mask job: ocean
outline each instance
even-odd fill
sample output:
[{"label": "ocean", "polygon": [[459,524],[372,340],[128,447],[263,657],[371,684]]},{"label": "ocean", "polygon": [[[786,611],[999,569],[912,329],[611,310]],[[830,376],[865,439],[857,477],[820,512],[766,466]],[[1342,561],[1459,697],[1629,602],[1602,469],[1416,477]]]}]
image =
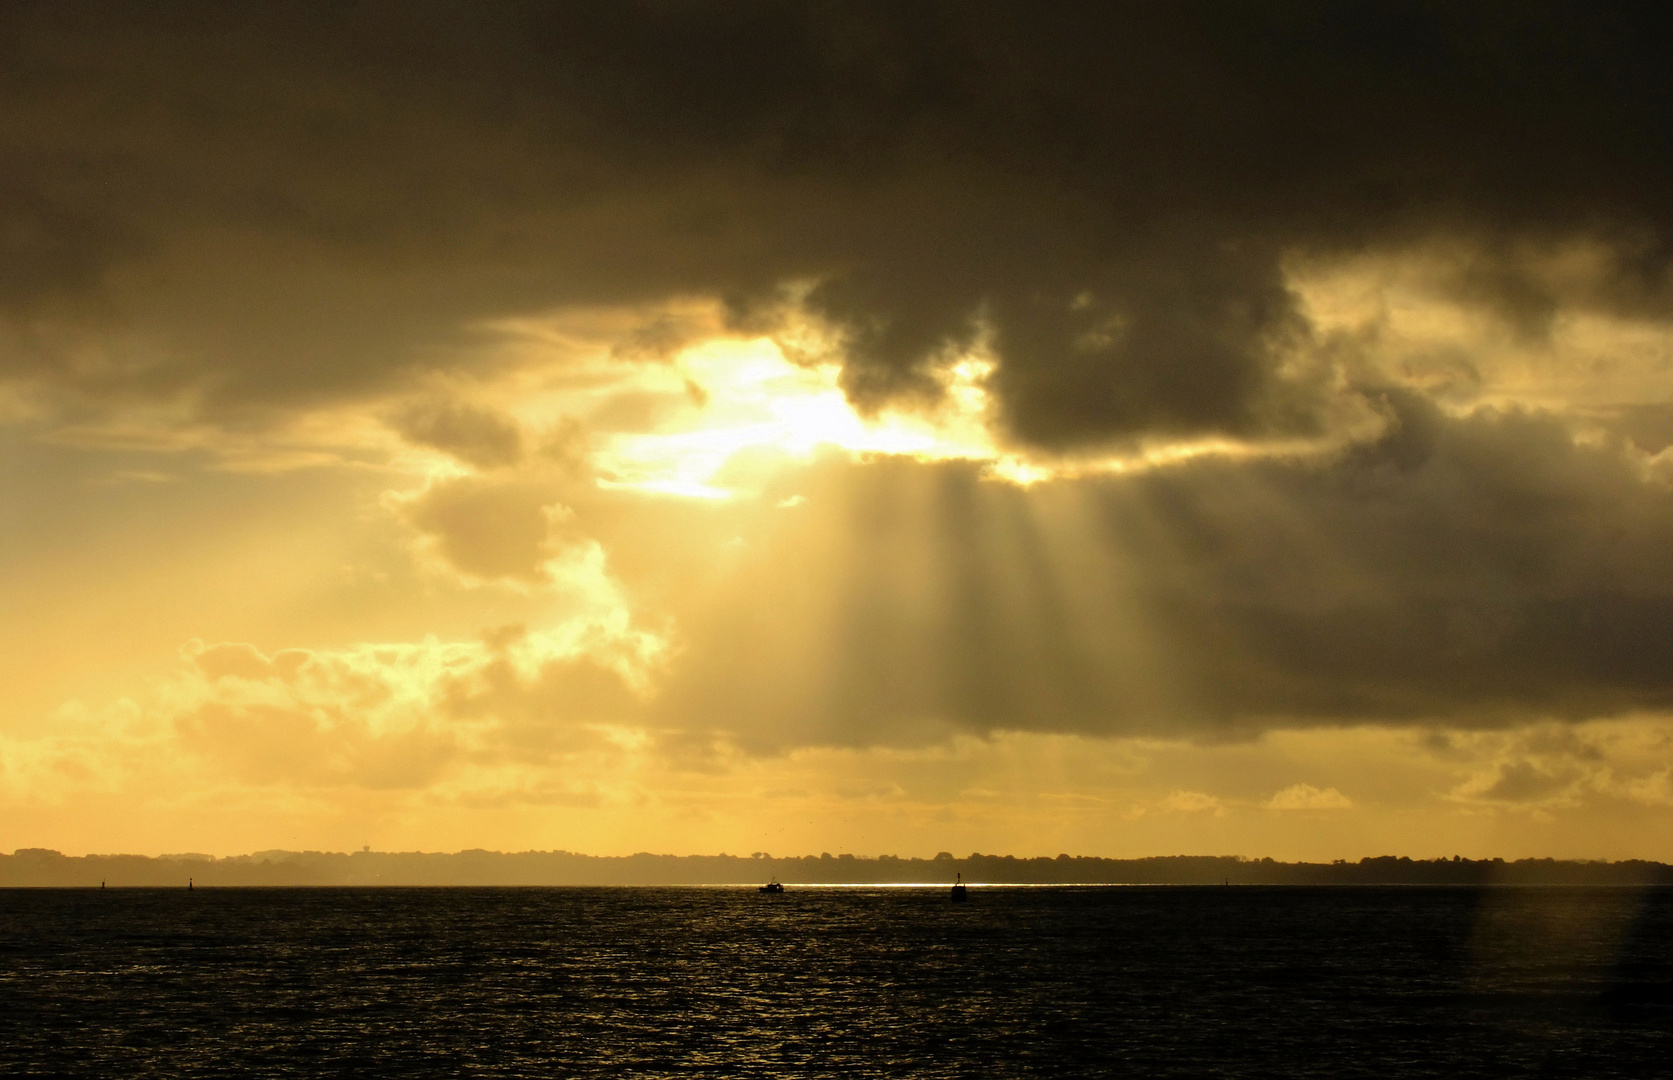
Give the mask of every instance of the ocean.
[{"label": "ocean", "polygon": [[968,903],[951,904],[945,887],[790,887],[779,897],[744,888],[0,889],[0,1076],[717,1077],[1641,1077],[1673,1074],[1673,889],[1522,887],[972,887]]}]

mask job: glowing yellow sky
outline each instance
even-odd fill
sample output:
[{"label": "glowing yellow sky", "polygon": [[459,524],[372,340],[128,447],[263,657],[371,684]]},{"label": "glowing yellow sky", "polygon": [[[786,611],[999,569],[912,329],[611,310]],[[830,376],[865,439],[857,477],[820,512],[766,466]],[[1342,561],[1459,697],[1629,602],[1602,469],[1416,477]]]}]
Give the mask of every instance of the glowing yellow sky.
[{"label": "glowing yellow sky", "polygon": [[[985,385],[996,362],[982,352],[948,358],[940,403],[860,415],[843,394],[836,363],[788,359],[776,339],[724,335],[711,308],[686,300],[670,308],[709,330],[666,355],[633,355],[612,342],[646,312],[584,311],[492,327],[490,375],[431,377],[392,397],[305,411],[258,432],[184,426],[144,412],[38,428],[14,423],[10,454],[52,490],[13,492],[13,514],[37,516],[7,547],[6,716],[0,743],[0,792],[13,845],[101,851],[416,848],[925,853],[943,849],[1134,855],[1189,851],[1322,859],[1380,853],[1665,857],[1673,725],[1649,712],[1566,725],[1539,718],[1456,729],[1444,716],[1413,724],[1266,724],[1246,730],[1192,730],[1194,688],[1139,599],[1141,582],[1179,570],[1156,549],[1100,542],[1085,483],[1177,469],[1194,461],[1328,461],[1388,422],[1368,412],[1313,440],[1158,442],[1066,457],[1006,447]],[[963,540],[992,548],[993,599],[1029,655],[1063,636],[1096,635],[1091,654],[1126,673],[1122,701],[1157,719],[1153,732],[1104,733],[1042,714],[983,731],[948,715],[889,716],[845,734],[792,704],[843,694],[836,641],[881,632],[878,649],[921,649],[914,622],[946,618],[969,599],[936,582],[961,547],[927,509],[955,473],[1018,503],[1022,524],[976,506]],[[1355,318],[1379,320],[1392,367],[1434,335],[1467,335],[1444,303],[1415,299],[1356,267],[1296,280],[1322,326],[1348,332]],[[1529,386],[1512,344],[1454,410],[1500,407]],[[686,670],[699,663],[720,683],[746,680],[761,717],[713,713],[714,687]],[[1027,709],[1047,709],[1067,691],[1027,664],[1005,674]],[[1577,357],[1632,326],[1576,327],[1549,347]],[[1049,581],[1029,581],[1020,543],[1044,543]],[[1636,387],[1660,372],[1666,333],[1650,363],[1618,374]],[[1246,497],[1282,516],[1278,495],[1251,487]]]},{"label": "glowing yellow sky", "polygon": [[0,117],[0,848],[229,854],[276,848],[564,848],[580,851],[1100,854],[1673,857],[1673,243],[1664,63],[1632,20],[1460,4],[1343,17],[1337,5],[1257,5],[1228,20],[1172,5],[892,7],[890,5],[447,5],[11,6]]}]

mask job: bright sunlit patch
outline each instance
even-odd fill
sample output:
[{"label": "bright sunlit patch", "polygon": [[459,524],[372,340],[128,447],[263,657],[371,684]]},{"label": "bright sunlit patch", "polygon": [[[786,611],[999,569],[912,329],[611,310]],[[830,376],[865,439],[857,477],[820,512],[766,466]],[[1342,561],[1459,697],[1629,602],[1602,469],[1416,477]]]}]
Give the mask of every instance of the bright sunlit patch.
[{"label": "bright sunlit patch", "polygon": [[987,396],[982,384],[992,365],[978,360],[965,360],[946,369],[947,399],[941,410],[925,415],[891,412],[864,418],[850,404],[839,385],[840,366],[833,363],[801,365],[790,362],[773,342],[717,339],[684,351],[671,364],[641,369],[618,394],[657,395],[667,409],[650,430],[602,432],[594,462],[605,486],[698,498],[724,498],[756,490],[779,466],[808,460],[818,449],[830,447],[857,454],[905,455],[924,459],[964,458],[990,460],[998,458],[986,426]]},{"label": "bright sunlit patch", "polygon": [[856,411],[840,388],[841,366],[835,362],[806,365],[790,362],[774,342],[715,339],[681,353],[672,364],[634,372],[631,392],[623,385],[617,393],[653,394],[673,406],[650,430],[603,433],[594,459],[603,486],[693,498],[723,499],[759,491],[780,467],[807,461],[818,449],[832,448],[858,455],[899,455],[926,461],[962,460],[982,463],[990,479],[1022,486],[1058,479],[1123,473],[1181,463],[1203,456],[1234,457],[1315,453],[1321,448],[1318,439],[1252,445],[1222,438],[1144,446],[1117,454],[1025,455],[1003,447],[993,428],[993,405],[987,385],[996,364],[984,354],[961,357],[939,369],[943,398],[937,407],[921,411],[887,410],[869,418]]}]

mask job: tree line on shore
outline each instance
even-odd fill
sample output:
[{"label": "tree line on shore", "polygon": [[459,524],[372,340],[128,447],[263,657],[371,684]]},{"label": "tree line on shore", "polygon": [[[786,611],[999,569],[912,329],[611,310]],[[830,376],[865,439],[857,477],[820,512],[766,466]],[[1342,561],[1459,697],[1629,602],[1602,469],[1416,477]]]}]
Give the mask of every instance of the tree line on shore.
[{"label": "tree line on shore", "polygon": [[474,849],[452,853],[272,851],[218,858],[205,855],[65,855],[48,849],[24,849],[0,857],[0,887],[82,887],[261,886],[563,886],[751,884],[775,879],[788,885],[949,883],[957,877],[978,884],[1490,885],[1628,885],[1673,884],[1673,865],[1644,861],[1375,857],[1328,863],[1286,862],[1230,856],[1178,856],[1120,859],[1067,855],[1027,858],[973,853],[960,859],[944,851],[933,859],[842,855],[775,857],[765,854],[591,856],[564,851],[498,852]]}]

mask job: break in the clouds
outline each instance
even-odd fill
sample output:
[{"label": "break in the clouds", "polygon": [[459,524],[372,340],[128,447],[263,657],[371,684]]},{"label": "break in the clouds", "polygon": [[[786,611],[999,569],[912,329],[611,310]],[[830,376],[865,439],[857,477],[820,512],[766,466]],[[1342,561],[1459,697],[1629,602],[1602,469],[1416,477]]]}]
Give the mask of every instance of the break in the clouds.
[{"label": "break in the clouds", "polygon": [[[1673,246],[1673,81],[1666,13],[1649,4],[1389,2],[1356,4],[620,3],[10,4],[0,15],[0,409],[6,470],[3,580],[14,596],[0,649],[18,671],[0,773],[13,798],[140,790],[128,758],[202,798],[313,799],[358,822],[435,807],[562,806],[644,822],[750,819],[691,776],[754,777],[756,807],[898,807],[922,838],[999,791],[1039,822],[1061,766],[1029,755],[1086,753],[1105,765],[1068,786],[1109,822],[1381,820],[1422,800],[1463,813],[1603,814],[1665,804],[1673,631]],[[1271,747],[1336,731],[1404,780],[1376,780],[1339,748],[1301,764]],[[1212,763],[1250,739],[1265,747],[1244,780]],[[592,825],[600,844],[644,844]]]}]

